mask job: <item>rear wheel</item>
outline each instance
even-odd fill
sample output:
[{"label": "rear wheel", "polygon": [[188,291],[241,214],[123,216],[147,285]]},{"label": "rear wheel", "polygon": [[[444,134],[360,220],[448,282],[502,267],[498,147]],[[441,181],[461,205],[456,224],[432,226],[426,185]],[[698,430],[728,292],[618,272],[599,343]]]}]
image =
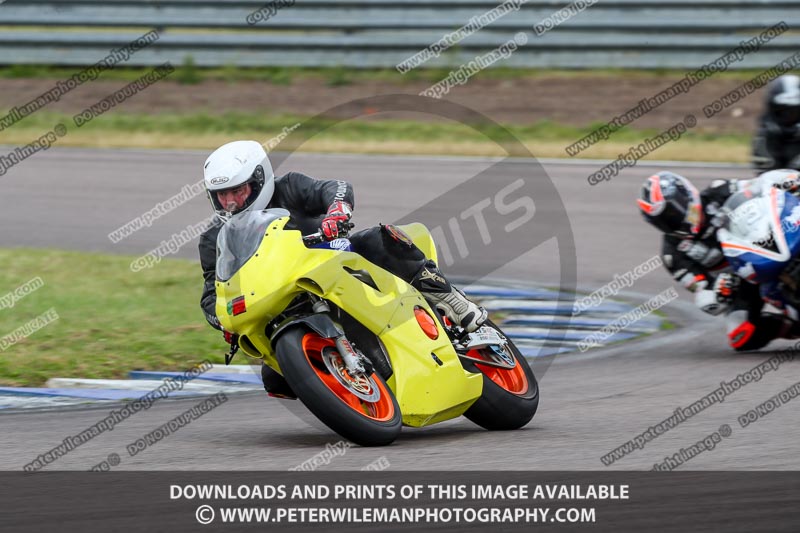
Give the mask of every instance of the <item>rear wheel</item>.
[{"label": "rear wheel", "polygon": [[402,428],[401,412],[393,394],[379,374],[373,372],[369,375],[350,376],[332,338],[325,338],[304,328],[298,327],[287,331],[279,338],[276,349],[278,361],[285,377],[292,389],[311,412],[325,424],[346,439],[363,446],[378,446],[390,444],[396,439]]},{"label": "rear wheel", "polygon": [[[476,424],[488,430],[511,430],[523,427],[531,420],[537,411],[539,400],[539,390],[537,381],[529,364],[509,338],[506,348],[500,357],[515,363],[513,368],[508,369],[466,360],[466,366],[471,365],[483,374],[483,391],[481,396],[463,415]],[[488,362],[497,359],[485,351],[491,348],[469,350],[468,355],[476,359],[483,359]],[[485,323],[502,334],[501,330],[490,320]]]}]

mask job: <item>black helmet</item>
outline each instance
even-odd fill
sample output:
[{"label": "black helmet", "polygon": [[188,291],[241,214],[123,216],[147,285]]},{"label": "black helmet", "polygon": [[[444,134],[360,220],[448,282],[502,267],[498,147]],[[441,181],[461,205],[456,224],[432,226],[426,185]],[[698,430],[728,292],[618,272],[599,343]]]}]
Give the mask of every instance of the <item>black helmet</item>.
[{"label": "black helmet", "polygon": [[671,172],[663,171],[649,177],[644,183],[637,203],[646,221],[665,233],[678,236],[686,236],[693,237],[699,235],[703,220],[703,210],[699,192],[686,178]]},{"label": "black helmet", "polygon": [[795,75],[784,75],[779,77],[769,84],[767,94],[767,114],[768,120],[778,127],[782,133],[790,134],[795,132],[800,121],[800,78]]}]

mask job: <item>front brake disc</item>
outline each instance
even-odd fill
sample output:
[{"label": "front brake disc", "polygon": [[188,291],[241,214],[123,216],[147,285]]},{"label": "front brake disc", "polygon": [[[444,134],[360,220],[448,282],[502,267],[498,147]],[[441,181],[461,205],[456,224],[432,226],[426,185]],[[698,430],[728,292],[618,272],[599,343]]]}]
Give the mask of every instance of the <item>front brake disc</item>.
[{"label": "front brake disc", "polygon": [[329,372],[345,387],[354,395],[363,400],[372,403],[377,402],[380,398],[380,391],[375,382],[373,377],[367,377],[360,373],[353,375],[348,371],[341,356],[335,348],[331,347],[325,347],[322,352],[322,358],[325,365]]}]

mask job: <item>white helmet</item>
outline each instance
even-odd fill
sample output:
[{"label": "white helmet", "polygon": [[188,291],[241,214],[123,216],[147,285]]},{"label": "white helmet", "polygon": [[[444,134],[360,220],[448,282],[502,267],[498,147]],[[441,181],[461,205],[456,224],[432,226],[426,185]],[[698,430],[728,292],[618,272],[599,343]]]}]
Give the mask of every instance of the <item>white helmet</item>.
[{"label": "white helmet", "polygon": [[[217,216],[223,220],[229,219],[231,215],[249,210],[260,210],[265,209],[273,195],[275,186],[273,170],[267,155],[262,146],[257,141],[235,141],[224,145],[213,152],[207,159],[204,165],[204,181],[208,197]],[[220,203],[217,197],[217,192],[238,187],[249,182],[251,186],[251,193],[247,199],[243,208],[233,213],[226,210]]]}]

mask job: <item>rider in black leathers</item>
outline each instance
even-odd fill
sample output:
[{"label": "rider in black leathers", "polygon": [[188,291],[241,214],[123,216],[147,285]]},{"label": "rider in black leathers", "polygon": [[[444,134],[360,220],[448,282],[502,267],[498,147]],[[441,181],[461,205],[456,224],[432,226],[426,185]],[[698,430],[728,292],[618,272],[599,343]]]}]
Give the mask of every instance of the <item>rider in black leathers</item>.
[{"label": "rider in black leathers", "polygon": [[753,141],[753,149],[752,162],[755,169],[759,172],[777,169],[796,168],[800,167],[800,160],[796,159],[800,154],[800,78],[795,75],[783,75],[776,79],[768,85],[764,112],[759,119],[759,125]]},{"label": "rider in black leathers", "polygon": [[[299,229],[304,235],[321,231],[328,241],[344,235],[355,204],[352,185],[340,180],[318,180],[294,171],[275,179],[267,154],[256,141],[236,141],[223,146],[210,155],[204,166],[205,182],[209,199],[218,217],[200,237],[199,250],[204,279],[201,307],[209,324],[222,330],[215,311],[216,302],[215,281],[217,236],[224,221],[231,216],[250,209],[283,208],[290,212],[289,229]],[[447,280],[434,261],[426,258],[424,254],[400,228],[386,223],[348,235],[354,251],[370,261],[410,283],[433,305],[439,308],[453,322],[469,332],[476,330],[487,318],[486,310],[471,301]],[[276,396],[293,397],[281,375],[262,365],[262,373],[267,391]],[[226,332],[226,340],[234,344],[237,339]]]}]

